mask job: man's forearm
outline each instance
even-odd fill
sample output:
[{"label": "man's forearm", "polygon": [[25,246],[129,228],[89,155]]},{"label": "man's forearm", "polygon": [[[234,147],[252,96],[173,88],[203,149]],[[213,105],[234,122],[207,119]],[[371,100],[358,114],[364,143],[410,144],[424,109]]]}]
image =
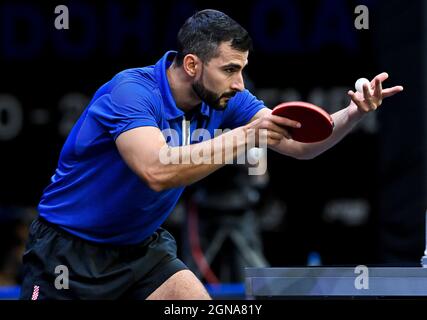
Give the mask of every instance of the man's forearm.
[{"label": "man's forearm", "polygon": [[158,189],[162,190],[174,187],[192,184],[227,164],[232,163],[234,159],[245,153],[247,140],[247,133],[245,127],[240,127],[227,132],[215,138],[195,144],[177,147],[171,147],[165,146],[161,151],[159,156],[160,160],[155,174],[160,186]]},{"label": "man's forearm", "polygon": [[315,143],[302,143],[292,140],[283,139],[279,145],[272,148],[274,150],[280,153],[299,159],[312,159],[332,147],[345,137],[357,124],[362,119],[364,115],[358,110],[356,105],[350,103],[350,106],[335,113],[332,116],[335,126],[333,131],[330,137],[323,141]]},{"label": "man's forearm", "polygon": [[303,149],[303,158],[310,159],[315,157],[329,149],[335,145],[345,137],[359,122],[363,118],[365,114],[360,112],[355,104],[351,104],[347,107],[333,114],[332,116],[335,126],[333,131],[330,137],[323,141],[316,143],[304,144]]}]

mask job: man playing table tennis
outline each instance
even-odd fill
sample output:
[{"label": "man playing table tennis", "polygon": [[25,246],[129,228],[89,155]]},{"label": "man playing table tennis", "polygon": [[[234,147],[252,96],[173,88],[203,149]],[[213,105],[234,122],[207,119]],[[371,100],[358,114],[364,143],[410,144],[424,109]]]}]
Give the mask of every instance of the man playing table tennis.
[{"label": "man playing table tennis", "polygon": [[[185,186],[200,180],[244,152],[251,131],[258,140],[262,128],[267,130],[266,142],[268,147],[280,153],[299,159],[310,159],[320,154],[337,143],[367,114],[380,106],[384,98],[401,91],[402,87],[382,89],[382,83],[388,76],[384,73],[377,75],[362,93],[348,91],[352,101],[348,107],[332,115],[335,127],[330,137],[318,143],[302,143],[292,140],[287,128],[299,128],[299,122],[271,114],[271,110],[245,89],[242,71],[247,64],[251,41],[247,32],[231,18],[216,10],[202,10],[188,19],[178,33],[178,52],[169,51],[153,66],[122,71],[98,90],[70,133],[62,150],[57,169],[39,204],[39,218],[32,223],[30,237],[24,257],[24,278],[21,299],[210,299],[201,282],[177,257],[175,240],[161,225],[175,206]],[[209,158],[219,153],[224,156],[222,163],[211,164],[179,161],[166,164],[159,157],[165,149],[180,160],[183,154],[190,154],[207,146]],[[215,129],[223,128],[233,129],[217,137],[201,142],[191,139],[195,130],[205,128],[213,138]],[[68,269],[68,289],[58,289],[56,268],[60,264]],[[217,142],[236,137],[229,153],[223,144]],[[178,133],[169,136],[166,142],[165,131]]]}]

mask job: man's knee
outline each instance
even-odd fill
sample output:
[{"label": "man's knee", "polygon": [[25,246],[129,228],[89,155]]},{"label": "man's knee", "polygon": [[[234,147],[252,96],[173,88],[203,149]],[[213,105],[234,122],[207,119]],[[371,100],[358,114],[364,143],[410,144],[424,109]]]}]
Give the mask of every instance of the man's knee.
[{"label": "man's knee", "polygon": [[211,298],[201,282],[190,270],[183,270],[176,273],[168,279],[146,299],[150,300],[210,300]]}]

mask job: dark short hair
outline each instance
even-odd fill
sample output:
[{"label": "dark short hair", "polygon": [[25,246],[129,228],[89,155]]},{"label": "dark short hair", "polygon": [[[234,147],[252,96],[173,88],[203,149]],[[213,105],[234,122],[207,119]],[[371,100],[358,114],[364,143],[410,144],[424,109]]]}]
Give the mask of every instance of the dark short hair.
[{"label": "dark short hair", "polygon": [[219,55],[218,48],[221,43],[231,41],[231,47],[242,52],[252,50],[252,41],[248,33],[244,28],[231,18],[222,12],[210,9],[206,9],[195,13],[194,15],[188,18],[178,33],[177,39],[178,53],[176,58],[176,62],[178,66],[182,65],[184,57],[188,54],[196,54],[205,64],[213,58]]}]

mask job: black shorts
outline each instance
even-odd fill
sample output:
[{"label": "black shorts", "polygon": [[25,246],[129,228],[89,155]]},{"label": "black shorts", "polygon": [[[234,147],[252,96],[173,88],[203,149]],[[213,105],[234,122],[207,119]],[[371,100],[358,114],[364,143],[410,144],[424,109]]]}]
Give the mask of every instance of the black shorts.
[{"label": "black shorts", "polygon": [[188,269],[184,263],[177,258],[177,252],[176,243],[172,235],[163,228],[158,229],[152,236],[137,245],[117,246],[93,243],[74,236],[39,217],[32,222],[27,246],[23,258],[23,282],[21,292],[21,299],[29,300],[52,299],[145,299],[166,280],[178,271]]}]

